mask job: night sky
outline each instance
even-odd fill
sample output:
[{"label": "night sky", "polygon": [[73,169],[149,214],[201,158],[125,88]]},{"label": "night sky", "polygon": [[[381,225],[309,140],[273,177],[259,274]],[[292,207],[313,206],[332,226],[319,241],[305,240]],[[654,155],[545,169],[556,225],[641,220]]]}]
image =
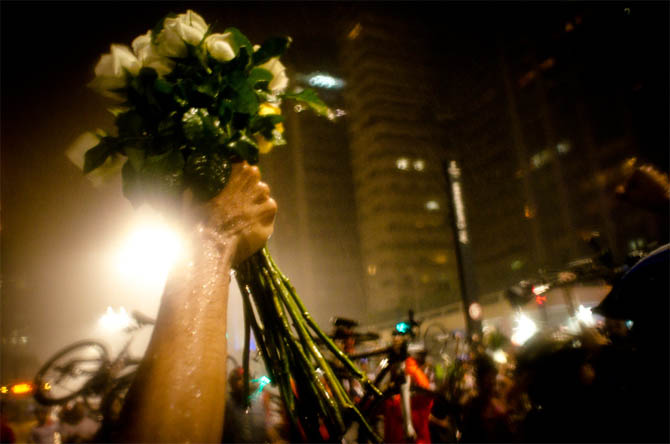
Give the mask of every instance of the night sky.
[{"label": "night sky", "polygon": [[[301,48],[325,46],[334,32],[335,18],[357,8],[394,10],[398,15],[423,22],[429,34],[435,36],[435,51],[457,48],[454,54],[468,53],[471,41],[484,41],[500,28],[510,32],[532,32],[532,16],[559,13],[561,9],[546,3],[400,3],[178,2],[2,2],[2,205],[2,335],[17,328],[32,338],[35,353],[42,358],[69,342],[81,338],[103,309],[118,297],[114,281],[100,274],[101,252],[111,244],[134,210],[121,194],[118,183],[95,189],[65,157],[65,149],[83,132],[101,127],[112,130],[112,118],[104,109],[110,104],[85,87],[93,75],[93,68],[100,55],[109,51],[109,43],[127,43],[153,26],[165,13],[194,9],[210,23],[219,20],[218,30],[233,24],[255,41],[281,34],[295,37],[286,61],[307,70],[319,65],[319,60],[301,60]],[[641,13],[632,32],[640,40],[636,43],[626,40],[602,57],[623,57],[622,68],[634,66],[648,87],[633,106],[649,109],[638,123],[650,152],[661,149],[656,155],[667,171],[667,21],[667,3],[656,2],[646,9],[631,1],[633,14]],[[453,61],[437,51],[434,63],[447,69]],[[620,14],[627,4],[608,2],[613,15]],[[154,300],[139,308],[154,309]]]}]

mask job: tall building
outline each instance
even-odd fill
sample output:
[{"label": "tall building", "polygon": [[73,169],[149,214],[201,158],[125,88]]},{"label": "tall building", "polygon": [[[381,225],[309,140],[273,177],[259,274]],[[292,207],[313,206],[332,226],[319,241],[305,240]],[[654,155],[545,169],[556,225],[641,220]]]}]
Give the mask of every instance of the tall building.
[{"label": "tall building", "polygon": [[[642,17],[651,13],[650,7],[627,10],[619,5],[585,6],[576,4],[557,7],[529,8],[522,17],[505,13],[488,23],[492,32],[482,33],[459,29],[467,45],[460,46],[444,41],[436,43],[436,51],[447,54],[452,62],[442,92],[449,109],[443,118],[450,148],[459,152],[462,162],[476,272],[482,293],[493,298],[513,282],[538,275],[540,269],[549,271],[560,269],[570,261],[594,253],[583,240],[592,232],[598,232],[620,262],[628,250],[650,241],[667,239],[667,234],[648,212],[615,200],[614,188],[623,178],[622,167],[629,158],[636,156],[654,161],[653,151],[642,146],[647,133],[635,130],[635,119],[660,112],[667,114],[667,93],[664,112],[661,98],[652,110],[634,106],[638,88],[664,87],[662,83],[650,78],[649,60],[620,48],[644,47],[662,66],[667,57],[667,41],[655,39],[641,29]],[[667,159],[667,138],[667,134],[655,141],[665,149]],[[652,132],[662,135],[658,128]]]},{"label": "tall building", "polygon": [[337,118],[330,120],[319,116],[293,101],[287,101],[283,108],[286,145],[277,147],[261,160],[264,177],[271,187],[279,208],[275,228],[276,235],[271,238],[269,246],[283,272],[289,277],[307,308],[321,326],[328,332],[330,317],[341,316],[360,320],[366,308],[364,294],[351,167],[347,129],[347,111],[342,98],[343,85],[338,75],[336,51],[324,49],[324,45],[335,41],[326,34],[315,40],[313,48],[306,39],[296,40],[301,46],[288,52],[300,55],[300,60],[286,59],[292,88],[313,88],[335,113]]},{"label": "tall building", "polygon": [[432,68],[432,54],[426,50],[427,37],[420,22],[401,15],[385,13],[373,9],[357,11],[343,17],[340,44],[341,64],[347,85],[343,92],[348,113],[351,158],[368,314],[369,321],[389,321],[405,317],[409,309],[419,312],[459,300],[459,286],[453,250],[453,240],[448,221],[444,159],[443,134],[439,122],[434,118],[436,73]]}]

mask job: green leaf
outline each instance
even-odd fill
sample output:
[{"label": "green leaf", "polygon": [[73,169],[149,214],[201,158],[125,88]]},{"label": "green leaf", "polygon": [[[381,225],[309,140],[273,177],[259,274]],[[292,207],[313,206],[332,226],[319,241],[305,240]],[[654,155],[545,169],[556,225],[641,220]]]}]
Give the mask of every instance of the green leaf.
[{"label": "green leaf", "polygon": [[174,88],[174,84],[171,83],[163,78],[159,77],[155,79],[154,84],[154,89],[158,92],[165,94],[170,94],[173,92]]},{"label": "green leaf", "polygon": [[184,165],[184,158],[179,150],[170,150],[170,151],[156,155],[148,156],[145,158],[145,162],[142,171],[150,174],[159,176],[168,174],[170,175],[183,169]]},{"label": "green leaf", "polygon": [[87,150],[84,156],[84,165],[83,172],[86,174],[99,167],[105,162],[107,158],[115,152],[117,147],[113,137],[105,137],[101,139],[99,144],[94,147]]},{"label": "green leaf", "polygon": [[275,128],[275,125],[283,121],[284,120],[283,116],[274,114],[273,115],[257,116],[251,121],[249,128],[251,133],[260,133],[268,140],[272,140],[273,136],[272,134]]},{"label": "green leaf", "polygon": [[237,28],[231,27],[224,30],[224,33],[230,32],[232,37],[232,44],[234,52],[239,55],[243,47],[249,58],[251,58],[253,54],[253,46],[246,36],[240,31]]},{"label": "green leaf", "polygon": [[246,161],[252,165],[258,163],[259,157],[259,153],[257,144],[253,140],[249,138],[245,135],[241,135],[238,139],[233,141],[228,144],[228,147],[242,159]]},{"label": "green leaf", "polygon": [[259,88],[258,83],[264,83],[266,87],[267,85],[273,78],[273,76],[271,72],[263,68],[256,67],[252,69],[249,75],[248,79],[248,83],[254,88]]},{"label": "green leaf", "polygon": [[202,94],[203,94],[215,99],[218,95],[219,89],[215,78],[211,77],[205,82],[195,86],[195,90]]},{"label": "green leaf", "polygon": [[259,65],[264,63],[274,57],[281,56],[289,46],[291,42],[291,37],[274,37],[265,41],[257,51],[253,53],[253,65]]},{"label": "green leaf", "polygon": [[146,86],[153,84],[158,75],[155,69],[150,67],[142,67],[139,72],[138,75],[139,80]]},{"label": "green leaf", "polygon": [[145,151],[140,149],[126,147],[125,152],[128,158],[128,162],[132,168],[136,171],[141,171],[144,165],[145,155]]},{"label": "green leaf", "polygon": [[118,115],[115,122],[118,129],[119,137],[138,136],[142,134],[143,122],[141,114],[133,109],[124,113]]},{"label": "green leaf", "polygon": [[173,111],[164,119],[159,122],[157,128],[158,136],[163,137],[167,137],[176,136],[178,128],[177,119],[175,119],[177,112]]},{"label": "green leaf", "polygon": [[184,172],[187,186],[191,187],[194,196],[202,201],[209,200],[218,194],[224,187],[229,179],[232,168],[231,163],[220,154],[215,152],[195,151],[189,155]]},{"label": "green leaf", "polygon": [[252,115],[258,111],[259,104],[257,96],[252,86],[247,82],[247,78],[241,73],[236,72],[229,77],[230,87],[234,89],[237,95],[232,100],[233,108],[235,112]]},{"label": "green leaf", "polygon": [[298,93],[287,93],[280,95],[284,98],[292,99],[297,100],[304,103],[319,115],[330,118],[332,118],[333,114],[329,107],[319,98],[317,93],[311,89],[305,89]]},{"label": "green leaf", "polygon": [[184,157],[179,149],[174,149],[165,153],[146,157],[143,167],[141,171],[143,186],[147,191],[153,195],[166,195],[171,197],[175,197],[183,190],[184,182]]},{"label": "green leaf", "polygon": [[233,113],[232,108],[232,102],[225,100],[219,104],[218,110],[218,114],[221,124],[224,125],[230,122]]},{"label": "green leaf", "polygon": [[203,139],[205,134],[203,116],[208,113],[206,109],[191,108],[186,112],[185,112],[182,118],[182,126],[185,137],[192,141],[197,141]]}]

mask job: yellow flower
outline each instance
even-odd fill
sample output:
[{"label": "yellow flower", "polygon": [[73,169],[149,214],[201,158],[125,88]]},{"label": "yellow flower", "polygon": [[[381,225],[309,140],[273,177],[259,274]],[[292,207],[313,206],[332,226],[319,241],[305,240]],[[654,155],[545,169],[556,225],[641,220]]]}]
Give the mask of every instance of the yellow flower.
[{"label": "yellow flower", "polygon": [[[276,105],[267,102],[260,105],[258,114],[261,116],[272,115],[281,115],[281,109]],[[257,134],[255,137],[260,153],[263,154],[270,152],[274,145],[273,141],[269,141],[262,136]],[[280,134],[284,132],[284,128],[281,122],[275,125],[274,131],[278,131]]]}]

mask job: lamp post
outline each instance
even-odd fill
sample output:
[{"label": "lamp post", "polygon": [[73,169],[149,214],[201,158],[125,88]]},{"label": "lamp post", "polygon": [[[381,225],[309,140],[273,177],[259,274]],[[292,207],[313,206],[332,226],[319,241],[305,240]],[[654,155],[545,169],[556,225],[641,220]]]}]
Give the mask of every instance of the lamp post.
[{"label": "lamp post", "polygon": [[481,340],[482,332],[481,318],[482,312],[478,299],[478,292],[474,275],[470,246],[470,242],[462,191],[461,171],[456,161],[452,160],[444,166],[448,182],[447,192],[450,204],[450,221],[456,249],[456,254],[462,299],[466,324],[466,330],[470,342],[476,334]]}]

